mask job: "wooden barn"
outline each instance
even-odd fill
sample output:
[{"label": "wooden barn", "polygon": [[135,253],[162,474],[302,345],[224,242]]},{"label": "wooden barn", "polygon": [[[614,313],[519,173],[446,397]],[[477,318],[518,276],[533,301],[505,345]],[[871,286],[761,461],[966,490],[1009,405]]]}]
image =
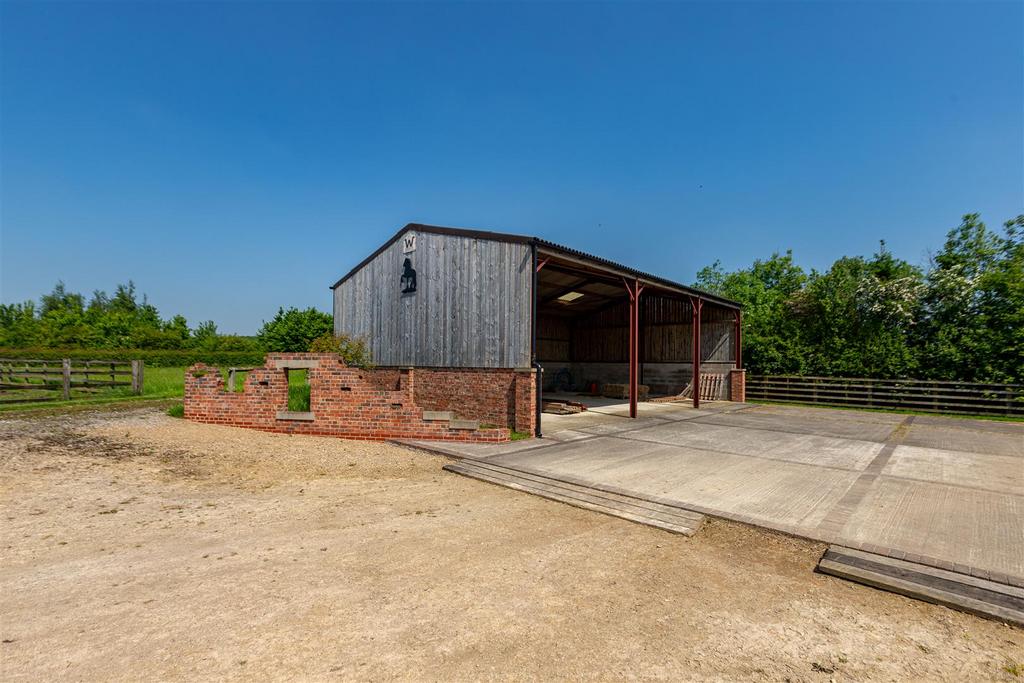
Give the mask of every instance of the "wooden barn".
[{"label": "wooden barn", "polygon": [[[520,430],[526,425],[539,434],[539,412],[544,395],[622,392],[635,418],[637,401],[656,396],[688,395],[696,408],[702,398],[743,401],[740,306],[735,302],[571,248],[529,236],[416,224],[408,224],[332,286],[335,333],[365,338],[377,366],[417,368],[417,402],[432,409],[455,411],[460,417],[499,420]],[[534,390],[523,397],[524,373],[529,373]],[[693,390],[692,378],[701,377],[705,391]]]}]

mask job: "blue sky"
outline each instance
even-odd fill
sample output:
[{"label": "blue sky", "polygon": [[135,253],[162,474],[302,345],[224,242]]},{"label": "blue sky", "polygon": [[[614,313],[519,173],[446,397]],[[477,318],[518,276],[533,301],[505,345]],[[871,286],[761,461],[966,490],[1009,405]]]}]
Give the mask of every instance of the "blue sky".
[{"label": "blue sky", "polygon": [[328,286],[404,223],[413,221],[534,234],[688,283],[699,268],[719,258],[730,269],[790,247],[805,267],[826,268],[837,256],[873,253],[882,238],[898,256],[922,264],[964,212],[979,211],[992,227],[1024,210],[1024,3],[1007,3],[362,4],[272,3],[3,3],[0,9],[0,300],[36,298],[62,278],[72,290],[87,292],[132,279],[164,315],[181,312],[193,323],[212,318],[224,332],[252,333],[282,305],[331,309]]}]

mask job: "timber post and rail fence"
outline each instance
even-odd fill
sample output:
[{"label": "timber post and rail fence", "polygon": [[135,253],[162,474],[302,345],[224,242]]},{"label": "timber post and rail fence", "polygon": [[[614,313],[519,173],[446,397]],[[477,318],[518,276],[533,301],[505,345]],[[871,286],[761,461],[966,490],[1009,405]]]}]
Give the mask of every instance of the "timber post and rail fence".
[{"label": "timber post and rail fence", "polygon": [[[76,397],[107,388],[130,387],[132,394],[142,395],[144,376],[144,362],[140,360],[123,361],[62,359],[58,360],[44,360],[0,358],[0,404],[36,402],[72,399],[72,391],[76,391]],[[24,392],[31,394],[18,395],[13,392]],[[53,395],[39,395],[51,391]]]},{"label": "timber post and rail fence", "polygon": [[1013,384],[895,379],[840,378],[836,377],[748,375],[746,379],[746,396],[747,400],[857,408],[868,408],[983,416],[1024,417],[1024,384]]}]

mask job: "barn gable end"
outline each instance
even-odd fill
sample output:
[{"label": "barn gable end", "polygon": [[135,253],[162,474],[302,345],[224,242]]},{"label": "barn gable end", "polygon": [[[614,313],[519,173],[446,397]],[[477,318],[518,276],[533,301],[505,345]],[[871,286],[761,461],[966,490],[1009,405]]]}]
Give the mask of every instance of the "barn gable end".
[{"label": "barn gable end", "polygon": [[[530,365],[532,261],[531,246],[524,240],[489,238],[486,233],[470,236],[418,230],[411,224],[334,286],[335,333],[365,338],[369,344],[374,362],[378,365],[465,368],[522,368]],[[401,281],[407,257],[416,274],[415,292],[404,292],[409,283]],[[415,234],[415,250],[408,251],[407,238]]]}]

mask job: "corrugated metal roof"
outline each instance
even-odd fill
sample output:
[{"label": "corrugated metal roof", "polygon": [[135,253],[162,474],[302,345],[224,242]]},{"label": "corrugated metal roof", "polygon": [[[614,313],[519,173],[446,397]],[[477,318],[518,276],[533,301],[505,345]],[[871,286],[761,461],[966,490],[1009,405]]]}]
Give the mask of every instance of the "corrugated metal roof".
[{"label": "corrugated metal roof", "polygon": [[525,235],[412,223],[408,223],[378,249],[336,282],[330,289],[337,287],[395,242],[401,235],[410,230],[420,232],[508,242],[532,244],[542,249],[589,262],[601,268],[612,270],[618,274],[627,275],[661,287],[678,291],[729,307],[739,309],[740,304],[732,300],[621,264],[611,260],[568,247],[540,238]]}]

